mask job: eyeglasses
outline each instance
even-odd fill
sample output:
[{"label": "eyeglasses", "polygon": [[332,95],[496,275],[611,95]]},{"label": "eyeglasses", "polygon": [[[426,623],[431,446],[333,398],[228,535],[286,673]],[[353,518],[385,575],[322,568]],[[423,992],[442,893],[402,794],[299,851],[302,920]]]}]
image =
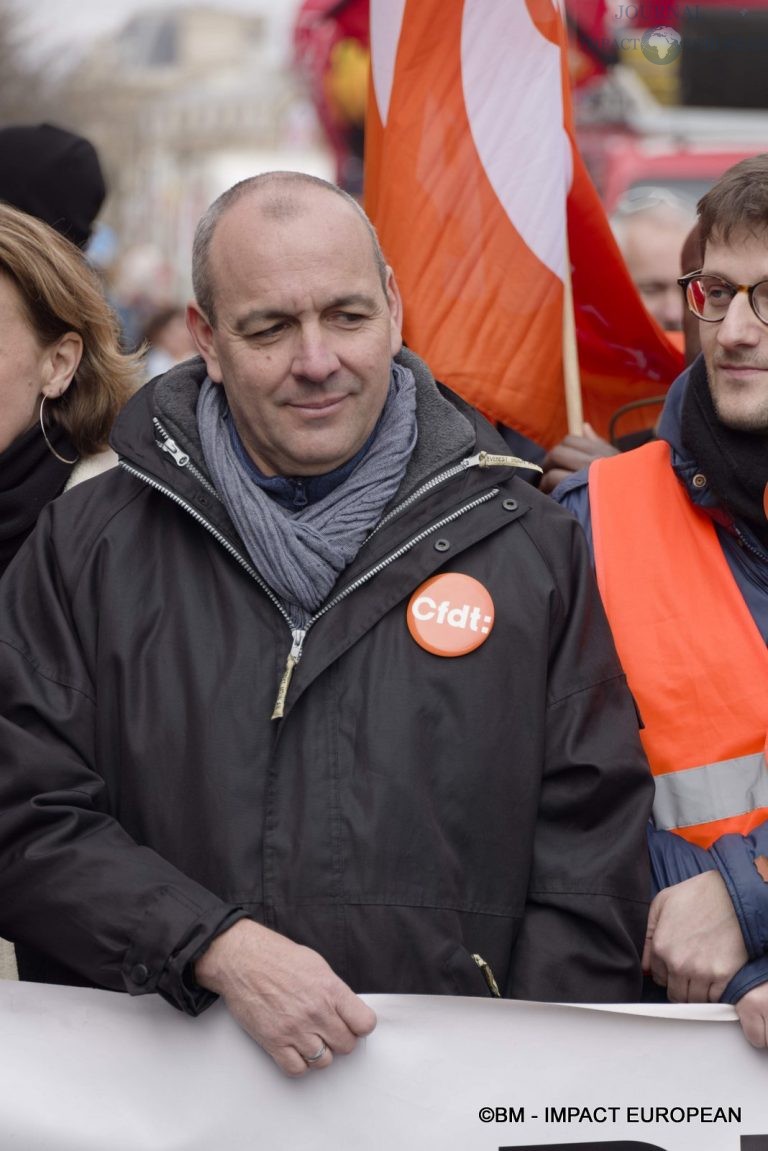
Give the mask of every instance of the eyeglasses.
[{"label": "eyeglasses", "polygon": [[678,284],[684,289],[687,304],[691,312],[700,319],[709,322],[718,322],[723,320],[735,295],[740,292],[746,292],[753,312],[761,322],[768,325],[768,279],[749,285],[736,285],[719,276],[703,274],[698,270],[678,279]]}]

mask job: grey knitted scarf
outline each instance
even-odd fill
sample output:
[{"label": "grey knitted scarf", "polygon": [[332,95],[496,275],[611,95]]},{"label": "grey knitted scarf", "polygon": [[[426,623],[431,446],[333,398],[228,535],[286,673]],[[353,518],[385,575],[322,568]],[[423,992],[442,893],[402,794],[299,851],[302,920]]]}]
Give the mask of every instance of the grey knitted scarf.
[{"label": "grey knitted scarf", "polygon": [[216,488],[247,549],[255,568],[283,602],[296,623],[303,625],[327,598],[339,575],[349,565],[399,487],[417,439],[415,379],[411,371],[393,362],[388,396],[372,444],[352,473],[324,498],[297,511],[283,508],[253,481],[234,451],[226,422],[229,412],[224,389],[206,378],[198,395],[197,418],[204,457]]}]

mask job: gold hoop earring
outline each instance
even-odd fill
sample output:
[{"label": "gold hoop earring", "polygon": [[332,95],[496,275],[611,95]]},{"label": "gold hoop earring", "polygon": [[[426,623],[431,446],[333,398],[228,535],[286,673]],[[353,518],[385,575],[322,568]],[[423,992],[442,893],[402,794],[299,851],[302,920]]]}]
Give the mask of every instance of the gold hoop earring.
[{"label": "gold hoop earring", "polygon": [[49,451],[61,462],[67,465],[73,465],[78,462],[79,456],[74,459],[67,459],[60,454],[52,445],[47,435],[45,428],[43,411],[45,402],[48,397],[43,393],[41,400],[39,412],[39,420],[42,434]]}]

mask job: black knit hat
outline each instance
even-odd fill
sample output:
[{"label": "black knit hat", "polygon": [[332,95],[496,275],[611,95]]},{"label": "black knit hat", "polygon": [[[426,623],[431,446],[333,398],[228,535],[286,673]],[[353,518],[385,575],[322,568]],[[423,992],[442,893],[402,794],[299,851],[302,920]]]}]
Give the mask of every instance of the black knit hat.
[{"label": "black knit hat", "polygon": [[101,207],[106,195],[106,186],[96,150],[87,139],[51,124],[44,123],[31,126],[13,126],[0,129],[0,199],[44,221],[80,247],[84,247],[91,235],[91,226]]}]

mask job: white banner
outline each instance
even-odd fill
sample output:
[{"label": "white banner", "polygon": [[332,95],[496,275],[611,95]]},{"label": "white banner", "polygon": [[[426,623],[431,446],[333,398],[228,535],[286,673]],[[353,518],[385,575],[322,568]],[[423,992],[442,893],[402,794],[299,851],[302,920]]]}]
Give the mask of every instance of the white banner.
[{"label": "white banner", "polygon": [[350,1057],[338,1058],[330,1069],[287,1080],[218,1004],[199,1019],[188,1019],[155,997],[135,998],[104,992],[9,982],[0,984],[0,1147],[31,1151],[412,1151],[496,1151],[500,1148],[597,1151],[768,1151],[768,1055],[749,1048],[729,1007],[657,1008],[653,1016],[633,1010],[571,1007],[464,998],[366,996],[380,1018],[377,1029]]}]

